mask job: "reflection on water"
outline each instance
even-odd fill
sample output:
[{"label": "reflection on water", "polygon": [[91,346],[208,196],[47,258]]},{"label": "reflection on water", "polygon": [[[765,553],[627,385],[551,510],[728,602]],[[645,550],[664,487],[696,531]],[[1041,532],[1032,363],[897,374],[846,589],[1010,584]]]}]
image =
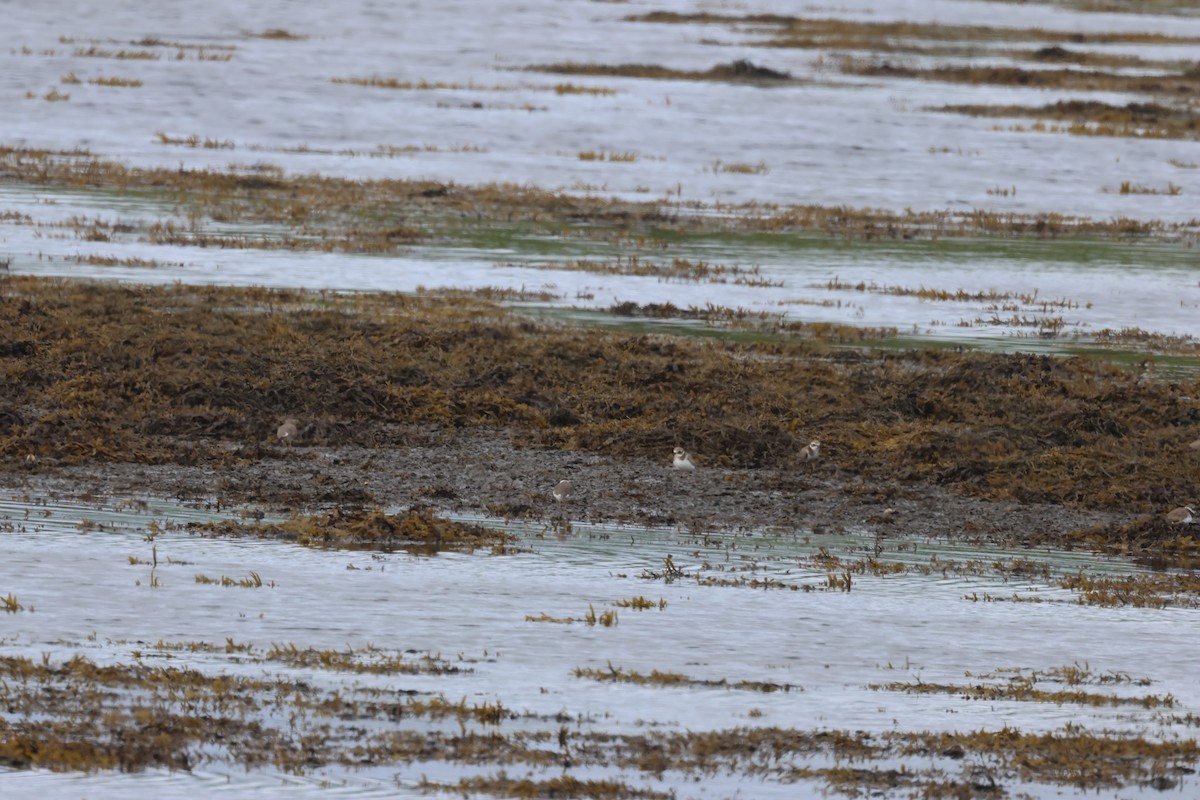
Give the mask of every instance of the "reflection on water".
[{"label": "reflection on water", "polygon": [[[990,549],[947,542],[789,531],[735,535],[588,525],[511,526],[523,539],[519,552],[501,556],[444,553],[435,557],[306,549],[289,543],[199,538],[185,526],[214,516],[201,508],[105,497],[77,501],[11,495],[0,501],[0,595],[11,595],[23,608],[3,618],[3,655],[59,662],[79,655],[98,664],[150,663],[251,678],[287,679],[349,698],[381,691],[508,709],[516,715],[499,725],[503,731],[557,731],[564,720],[576,732],[719,731],[745,726],[874,732],[997,730],[1005,726],[1032,733],[1077,727],[1159,737],[1190,734],[1173,720],[1200,711],[1191,641],[1179,633],[1197,622],[1197,610],[1082,606],[1054,577],[1069,574],[1122,575],[1138,572],[1129,563],[1074,553]],[[416,784],[422,776],[452,782],[479,771],[442,761],[351,769],[325,765],[293,778],[223,766],[219,760],[197,764],[195,774],[65,776],[42,772],[0,772],[0,783],[54,797],[81,791],[171,797],[227,781],[237,791],[324,791],[322,781],[363,796]],[[971,697],[913,690],[915,685],[1008,685],[1016,673],[1061,675],[1064,669],[1086,675],[1079,688],[1114,699],[1104,704]],[[707,793],[791,797],[789,787],[734,773],[713,776]],[[316,654],[329,649],[364,664],[387,659],[455,667],[395,673],[322,666]],[[629,677],[665,673],[686,677],[684,686],[593,679],[591,672]],[[454,732],[459,726],[414,717],[398,726]],[[768,694],[730,687],[740,683],[793,687]],[[263,585],[239,586],[236,580],[255,573]],[[1043,690],[1061,690],[1061,678],[1046,678]],[[868,558],[874,567],[839,577]],[[608,612],[615,625],[586,621]],[[1155,707],[1170,695],[1173,707]]]}]

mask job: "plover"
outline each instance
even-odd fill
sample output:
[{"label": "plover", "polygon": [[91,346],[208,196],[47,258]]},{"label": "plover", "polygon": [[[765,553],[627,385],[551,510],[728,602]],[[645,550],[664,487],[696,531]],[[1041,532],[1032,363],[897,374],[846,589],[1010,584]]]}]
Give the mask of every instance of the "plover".
[{"label": "plover", "polygon": [[692,461],[690,455],[682,447],[675,447],[672,468],[689,471],[693,471],[696,469],[695,465]]},{"label": "plover", "polygon": [[1166,519],[1169,523],[1178,525],[1183,524],[1189,524],[1195,519],[1195,511],[1189,506],[1185,506],[1174,509],[1166,514]]},{"label": "plover", "polygon": [[557,484],[552,491],[553,498],[560,504],[571,497],[573,493],[573,484],[569,481],[564,479]]},{"label": "plover", "polygon": [[298,438],[298,429],[299,421],[295,418],[287,418],[278,428],[276,432],[276,438],[280,444],[290,445]]},{"label": "plover", "polygon": [[820,441],[814,439],[799,452],[802,460],[806,462],[819,459]]}]

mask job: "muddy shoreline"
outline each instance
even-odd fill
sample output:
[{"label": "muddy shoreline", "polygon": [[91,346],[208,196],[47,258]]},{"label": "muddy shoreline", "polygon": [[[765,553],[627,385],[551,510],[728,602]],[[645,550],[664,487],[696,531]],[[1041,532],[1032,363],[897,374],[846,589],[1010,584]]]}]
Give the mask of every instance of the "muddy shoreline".
[{"label": "muddy shoreline", "polygon": [[[692,474],[671,469],[669,453],[659,460],[619,459],[592,453],[515,446],[508,432],[483,430],[460,431],[424,426],[396,432],[397,443],[372,447],[254,446],[258,459],[226,466],[116,463],[65,465],[51,463],[5,464],[0,479],[9,492],[176,498],[221,508],[237,507],[277,515],[307,514],[334,508],[364,507],[388,510],[425,506],[443,514],[547,522],[564,519],[594,523],[720,531],[856,532],[871,535],[985,541],[1034,546],[1057,542],[1072,532],[1098,525],[1123,525],[1139,515],[1071,509],[1052,504],[1001,502],[966,497],[926,483],[869,482],[838,467],[830,455],[810,465],[752,469],[702,465]],[[559,507],[549,491],[563,477],[574,482],[575,496]]]},{"label": "muddy shoreline", "polygon": [[[152,287],[9,279],[0,300],[0,364],[9,379],[0,385],[0,482],[13,491],[179,498],[281,514],[304,514],[339,508],[398,509],[422,506],[447,514],[535,521],[560,519],[709,531],[848,531],[1061,547],[1083,546],[1130,554],[1155,550],[1190,565],[1197,542],[1162,519],[1168,509],[1194,501],[1200,410],[1196,385],[1146,380],[1096,360],[1013,354],[835,349],[809,339],[735,342],[592,329],[532,320],[489,302],[462,298],[326,294],[212,287]],[[672,448],[692,450],[700,467],[692,474],[670,469]],[[559,509],[549,490],[564,477],[575,484],[575,496]],[[290,416],[300,420],[296,444],[281,445],[276,428]],[[800,450],[814,437],[823,441],[820,460],[805,463]]]}]

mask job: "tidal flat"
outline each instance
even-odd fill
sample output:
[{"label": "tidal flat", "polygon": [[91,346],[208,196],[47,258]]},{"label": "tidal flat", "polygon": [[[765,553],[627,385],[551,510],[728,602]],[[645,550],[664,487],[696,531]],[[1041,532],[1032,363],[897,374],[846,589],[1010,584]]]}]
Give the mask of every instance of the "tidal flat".
[{"label": "tidal flat", "polygon": [[[686,2],[413,3],[400,15],[364,3],[254,8],[218,3],[180,10],[128,0],[101,8],[13,7],[1,47],[0,240],[0,794],[46,798],[235,796],[708,798],[809,796],[1125,798],[1195,790],[1199,704],[1190,636],[1200,613],[1199,538],[1166,512],[1200,504],[1200,293],[1195,53],[1200,19],[1173,2],[1140,3],[1137,15],[1097,2],[852,1],[819,10],[771,0],[738,7]],[[691,452],[695,471],[671,469],[673,447]]]},{"label": "tidal flat", "polygon": [[[859,349],[623,332],[535,319],[477,298],[101,283],[11,277],[4,282],[4,485],[6,714],[2,780],[13,787],[182,794],[224,780],[238,790],[372,793],[627,797],[789,795],[800,785],[853,795],[867,785],[898,796],[943,790],[982,795],[1186,785],[1196,762],[1190,648],[1172,632],[1200,607],[1195,538],[1164,520],[1160,507],[1188,490],[1191,401],[1182,386],[1089,358]],[[697,453],[694,474],[669,467],[674,442]],[[298,418],[295,441],[278,441],[275,428],[285,415]],[[811,436],[822,440],[822,458],[806,463],[798,454]],[[576,492],[559,504],[549,491],[564,476]],[[1118,488],[1110,480],[1117,451],[1128,475]],[[61,783],[44,769],[91,776]]]}]

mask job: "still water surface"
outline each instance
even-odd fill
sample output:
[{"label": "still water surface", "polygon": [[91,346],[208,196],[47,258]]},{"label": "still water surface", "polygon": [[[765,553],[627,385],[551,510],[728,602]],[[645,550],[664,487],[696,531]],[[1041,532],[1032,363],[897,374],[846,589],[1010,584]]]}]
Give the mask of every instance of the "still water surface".
[{"label": "still water surface", "polygon": [[[608,197],[663,201],[695,214],[746,202],[965,212],[973,210],[1180,222],[1193,221],[1200,180],[1197,142],[1016,132],[1004,121],[931,112],[930,106],[977,103],[1049,104],[1061,99],[1097,99],[1121,105],[1147,97],[848,77],[829,69],[846,52],[757,47],[753,26],[646,24],[624,18],[653,10],[713,10],[684,0],[521,2],[470,3],[417,0],[394,7],[371,2],[266,4],[210,3],[186,9],[140,0],[90,4],[58,2],[5,4],[6,24],[0,40],[0,144],[32,148],[79,149],[132,166],[281,171],[359,179],[420,179],[474,185],[495,181]],[[606,308],[617,302],[736,307],[810,321],[896,329],[903,335],[1013,348],[1038,346],[1047,319],[1061,339],[1087,338],[1105,329],[1139,328],[1173,336],[1200,337],[1200,262],[1187,244],[1144,247],[1006,243],[777,246],[762,242],[677,247],[665,256],[760,268],[768,286],[696,284],[555,269],[542,241],[460,250],[432,244],[384,258],[148,245],[139,229],[186,212],[150,202],[4,183],[0,192],[0,252],[15,272],[157,282],[174,281],[360,290],[495,287],[544,291],[555,308]],[[1081,13],[1032,4],[866,0],[802,9],[781,0],[763,0],[722,13],[778,12],[870,22],[897,19],[1068,31],[1142,31],[1200,35],[1200,19]],[[522,70],[529,65],[566,61],[701,69],[743,58],[790,73],[802,83],[773,89],[715,82],[573,77],[567,82],[608,94],[557,93],[564,76]],[[914,296],[827,288],[833,279],[845,284],[1003,294],[1067,302],[1065,309],[1023,302],[936,302]],[[95,243],[53,226],[73,217],[128,224],[135,233]],[[1193,57],[1186,47],[1087,44],[1090,49],[1158,59]],[[334,81],[372,76],[434,87],[401,91]],[[88,257],[154,261],[153,269],[79,263]],[[559,241],[557,258],[605,257],[582,245]],[[1178,190],[1177,194],[1120,194],[1122,182]],[[633,160],[584,160],[587,152],[631,154]],[[141,81],[140,87],[95,84],[111,77]],[[247,231],[198,219],[200,230]],[[750,173],[723,171],[719,164],[754,165]],[[70,99],[45,100],[52,90]]]},{"label": "still water surface", "polygon": [[[1137,609],[1084,606],[1052,577],[1077,573],[1119,575],[1138,571],[1132,564],[1073,553],[1010,551],[904,537],[822,536],[800,530],[768,534],[695,536],[681,531],[577,525],[565,538],[535,526],[512,526],[522,543],[512,555],[445,553],[435,556],[311,550],[290,543],[199,538],[179,525],[211,518],[212,513],[160,500],[140,508],[110,497],[80,501],[9,495],[0,501],[0,542],[6,555],[0,592],[15,594],[26,610],[3,615],[4,654],[60,661],[80,654],[97,663],[154,663],[250,677],[284,676],[352,694],[356,687],[439,693],[452,702],[499,703],[521,715],[500,730],[558,728],[545,720],[566,714],[581,731],[722,730],[745,726],[878,732],[996,730],[1006,726],[1034,734],[1067,726],[1159,737],[1190,734],[1177,718],[1200,710],[1192,637],[1200,611],[1194,608]],[[65,797],[74,792],[172,796],[227,780],[230,789],[282,794],[326,780],[355,795],[413,786],[423,777],[456,781],[464,766],[435,762],[354,770],[330,767],[300,777],[224,768],[218,763],[199,763],[195,773],[69,776],[38,772],[0,772],[0,783]],[[952,694],[910,694],[880,687],[893,682],[963,684],[1006,680],[1005,671],[1049,671],[1073,666],[1134,681],[1083,689],[1124,697],[1173,696],[1173,709],[968,699]],[[425,654],[464,665],[457,674],[361,675],[289,666],[221,651],[229,640],[263,653],[273,645]],[[575,668],[607,669],[610,665],[630,673],[677,672],[696,680],[761,681],[792,687],[770,694],[713,687],[661,687],[601,682],[574,676]],[[816,557],[828,553],[853,561],[877,553],[883,563],[937,566],[927,574],[855,575],[851,592],[832,590]],[[738,775],[715,775],[688,797],[789,796],[793,789]],[[1050,568],[1050,577],[1022,578],[983,568],[975,572],[946,565],[987,564],[1025,557]],[[698,579],[771,578],[812,592],[701,584]],[[259,589],[197,583],[195,575],[242,577],[253,571],[265,582]],[[217,652],[156,651],[159,642],[216,644]],[[667,555],[687,574],[672,582],[645,577],[662,569]],[[590,608],[619,614],[613,627],[582,623]],[[657,604],[644,612],[612,605],[639,595]],[[544,614],[572,624],[529,621]],[[148,543],[151,522],[164,530]],[[656,780],[633,774],[633,786]],[[399,725],[437,726],[417,719]]]}]

